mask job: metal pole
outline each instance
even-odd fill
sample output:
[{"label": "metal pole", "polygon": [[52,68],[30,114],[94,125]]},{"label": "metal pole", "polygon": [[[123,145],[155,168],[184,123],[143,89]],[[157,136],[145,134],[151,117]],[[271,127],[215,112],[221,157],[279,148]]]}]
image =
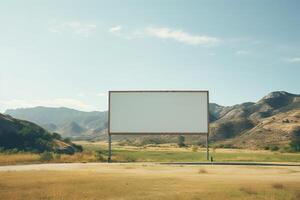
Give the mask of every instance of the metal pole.
[{"label": "metal pole", "polygon": [[111,146],[111,134],[108,134],[108,161],[110,164],[111,160],[111,156],[112,154],[111,149],[112,151]]},{"label": "metal pole", "polygon": [[208,140],[209,136],[209,131],[207,132],[206,141],[206,149],[207,153],[206,151],[207,161],[209,161],[209,138]]}]

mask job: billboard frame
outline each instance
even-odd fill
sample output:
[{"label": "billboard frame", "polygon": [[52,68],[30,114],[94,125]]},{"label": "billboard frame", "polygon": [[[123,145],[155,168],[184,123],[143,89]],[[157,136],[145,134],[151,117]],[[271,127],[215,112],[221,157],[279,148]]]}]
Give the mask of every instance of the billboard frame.
[{"label": "billboard frame", "polygon": [[[207,90],[111,90],[113,91],[108,91],[108,141],[108,162],[111,162],[111,157],[112,153],[111,142],[112,138],[110,137],[113,135],[206,135],[206,140],[207,160],[209,160],[209,91]],[[182,93],[186,92],[187,93],[193,93],[193,92],[197,93],[201,92],[203,93],[207,93],[207,132],[185,132],[187,133],[181,132],[163,132],[159,133],[155,132],[154,133],[146,132],[133,133],[125,132],[110,132],[110,125],[111,121],[110,117],[111,105],[111,93],[144,93],[142,92],[149,93],[153,92],[158,93],[158,92],[167,93],[167,92],[174,93],[178,92]]]}]

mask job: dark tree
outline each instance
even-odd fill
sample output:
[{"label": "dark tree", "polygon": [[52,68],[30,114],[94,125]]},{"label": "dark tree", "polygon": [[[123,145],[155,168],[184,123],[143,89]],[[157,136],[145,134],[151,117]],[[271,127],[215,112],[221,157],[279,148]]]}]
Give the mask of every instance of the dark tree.
[{"label": "dark tree", "polygon": [[178,138],[178,146],[181,147],[185,147],[186,146],[185,143],[185,137],[181,135],[179,135]]}]

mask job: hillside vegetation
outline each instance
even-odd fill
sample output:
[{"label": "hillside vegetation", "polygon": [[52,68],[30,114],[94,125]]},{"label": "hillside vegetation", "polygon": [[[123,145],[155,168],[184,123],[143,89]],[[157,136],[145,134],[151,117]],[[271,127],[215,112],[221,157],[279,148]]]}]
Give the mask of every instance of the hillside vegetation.
[{"label": "hillside vegetation", "polygon": [[246,103],[229,107],[220,107],[214,114],[216,120],[211,123],[211,140],[231,144],[236,147],[251,148],[260,148],[275,144],[282,145],[290,143],[291,140],[297,140],[300,135],[300,95],[296,95],[285,92],[273,92],[263,98],[255,103]]},{"label": "hillside vegetation", "polygon": [[0,114],[0,146],[1,150],[8,151],[8,150],[13,151],[25,151],[38,153],[47,151],[52,152],[73,154],[74,152],[79,151],[81,147],[70,142],[62,139],[60,135],[56,133],[50,133],[36,124],[27,121],[14,119],[12,116]]}]

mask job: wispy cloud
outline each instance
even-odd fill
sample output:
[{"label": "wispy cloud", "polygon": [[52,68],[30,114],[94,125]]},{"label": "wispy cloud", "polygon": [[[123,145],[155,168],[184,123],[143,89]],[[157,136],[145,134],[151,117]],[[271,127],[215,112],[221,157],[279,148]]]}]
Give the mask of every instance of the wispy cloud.
[{"label": "wispy cloud", "polygon": [[85,97],[88,96],[84,93],[77,93],[77,96],[80,97]]},{"label": "wispy cloud", "polygon": [[118,25],[116,26],[112,26],[114,27],[109,28],[109,32],[113,33],[117,33],[121,31],[122,30],[122,26]]},{"label": "wispy cloud", "polygon": [[251,52],[248,50],[239,50],[234,53],[237,55],[249,55]]},{"label": "wispy cloud", "polygon": [[0,101],[0,107],[2,110],[10,108],[11,109],[20,108],[24,108],[40,106],[51,107],[66,107],[80,110],[85,111],[91,111],[96,110],[96,107],[79,100],[75,99],[67,98],[57,98],[53,99],[35,100],[15,99],[11,100]]},{"label": "wispy cloud", "polygon": [[96,94],[98,95],[96,96],[101,97],[107,97],[108,95],[108,93],[106,92],[101,92]]},{"label": "wispy cloud", "polygon": [[178,42],[184,43],[188,45],[203,45],[208,46],[217,44],[222,41],[221,40],[220,38],[210,36],[202,35],[195,35],[181,30],[177,30],[164,27],[148,27],[137,30],[129,31],[124,31],[123,26],[119,25],[117,25],[109,28],[109,32],[117,36],[119,36],[126,39],[143,38],[148,37],[152,37],[160,39],[167,39],[172,40]]},{"label": "wispy cloud", "polygon": [[292,58],[288,58],[284,59],[286,62],[291,63],[300,63],[300,57],[294,57]]},{"label": "wispy cloud", "polygon": [[174,30],[164,27],[159,27],[157,28],[153,27],[149,27],[145,29],[145,33],[150,36],[156,37],[162,39],[170,39],[190,45],[213,45],[219,43],[221,40],[218,38],[209,36],[201,35],[194,35],[187,32],[185,32],[181,30]]},{"label": "wispy cloud", "polygon": [[76,34],[85,36],[87,37],[91,35],[95,31],[97,27],[96,24],[90,23],[86,23],[78,21],[72,21],[68,22],[56,23],[48,28],[49,31],[53,33],[58,33],[71,32]]},{"label": "wispy cloud", "polygon": [[123,26],[119,25],[115,25],[117,26],[110,27],[108,30],[110,33],[121,38],[129,40],[139,38],[143,35],[139,32],[141,31],[130,31],[126,30]]}]

